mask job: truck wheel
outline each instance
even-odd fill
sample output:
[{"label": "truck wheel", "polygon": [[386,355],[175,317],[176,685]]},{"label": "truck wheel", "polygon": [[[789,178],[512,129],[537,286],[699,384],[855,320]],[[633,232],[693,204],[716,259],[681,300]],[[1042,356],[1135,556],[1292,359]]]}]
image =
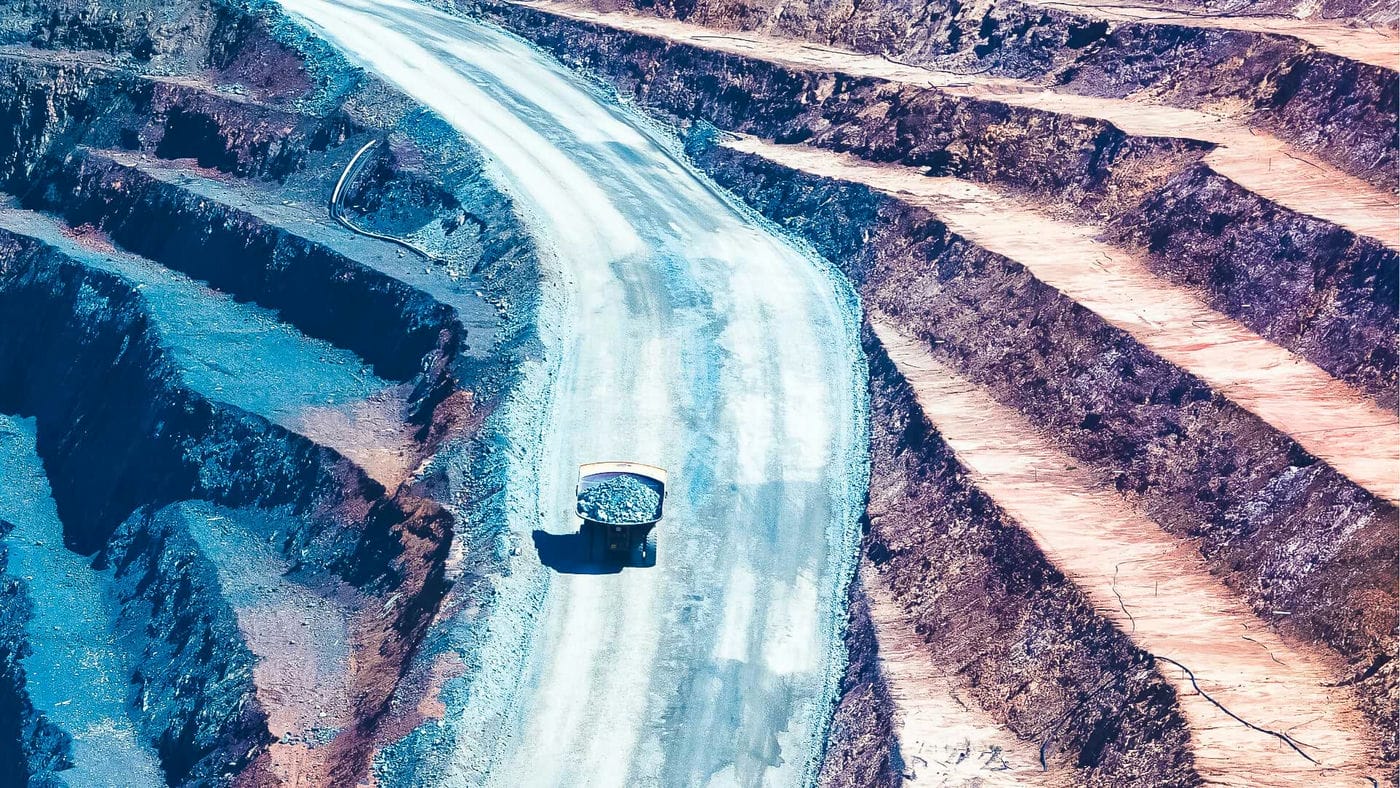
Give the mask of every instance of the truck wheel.
[{"label": "truck wheel", "polygon": [[654,530],[648,532],[644,538],[633,551],[633,565],[640,567],[655,567],[657,556],[657,537]]}]

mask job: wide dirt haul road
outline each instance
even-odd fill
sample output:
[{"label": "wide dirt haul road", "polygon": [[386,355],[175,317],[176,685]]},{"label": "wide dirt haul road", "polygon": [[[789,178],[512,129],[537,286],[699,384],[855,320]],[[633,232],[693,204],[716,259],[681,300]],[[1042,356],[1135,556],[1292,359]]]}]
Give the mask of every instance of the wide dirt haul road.
[{"label": "wide dirt haul road", "polygon": [[[538,472],[538,480],[517,480],[514,532],[522,548],[514,573],[503,582],[478,672],[465,692],[444,694],[447,715],[432,735],[437,745],[380,767],[381,783],[441,785],[802,785],[817,769],[842,655],[840,635],[865,483],[865,375],[853,294],[832,271],[745,213],[685,164],[664,136],[520,40],[491,27],[396,0],[283,0],[282,5],[348,56],[434,110],[485,153],[494,179],[514,200],[545,253],[541,330],[547,347],[538,408],[522,417],[519,440],[543,445],[516,447]],[[653,463],[671,472],[657,567],[588,574],[545,568],[533,544],[562,544],[577,527],[573,494],[579,463],[619,459]]]}]

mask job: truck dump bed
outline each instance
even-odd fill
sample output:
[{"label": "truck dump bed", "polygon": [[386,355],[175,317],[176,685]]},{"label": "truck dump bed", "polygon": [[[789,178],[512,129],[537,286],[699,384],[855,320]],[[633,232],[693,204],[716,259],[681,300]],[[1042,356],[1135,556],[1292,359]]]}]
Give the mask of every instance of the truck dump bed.
[{"label": "truck dump bed", "polygon": [[667,475],[665,470],[655,466],[631,462],[601,462],[581,465],[577,493],[577,514],[586,521],[612,525],[647,525],[656,523],[662,516]]}]

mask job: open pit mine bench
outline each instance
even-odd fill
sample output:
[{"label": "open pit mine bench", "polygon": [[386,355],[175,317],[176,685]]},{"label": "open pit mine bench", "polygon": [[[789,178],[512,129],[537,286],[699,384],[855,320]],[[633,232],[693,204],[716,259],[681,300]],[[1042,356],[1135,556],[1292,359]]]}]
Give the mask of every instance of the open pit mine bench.
[{"label": "open pit mine bench", "polygon": [[583,520],[579,530],[591,561],[621,561],[633,566],[649,567],[655,565],[657,553],[656,527],[661,518],[666,489],[667,473],[663,468],[634,462],[596,462],[580,466],[577,494],[577,514]]}]

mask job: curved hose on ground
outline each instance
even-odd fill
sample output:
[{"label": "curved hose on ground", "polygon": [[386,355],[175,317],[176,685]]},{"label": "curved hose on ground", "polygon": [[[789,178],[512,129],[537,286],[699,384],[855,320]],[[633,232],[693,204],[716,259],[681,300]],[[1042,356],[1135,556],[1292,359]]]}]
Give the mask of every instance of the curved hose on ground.
[{"label": "curved hose on ground", "polygon": [[434,263],[445,263],[444,259],[425,250],[405,240],[358,227],[344,215],[341,200],[347,184],[353,181],[366,161],[365,154],[381,142],[377,139],[372,139],[360,148],[347,164],[336,183],[329,201],[329,213],[332,219],[353,232],[367,237],[392,243],[407,249]]}]

